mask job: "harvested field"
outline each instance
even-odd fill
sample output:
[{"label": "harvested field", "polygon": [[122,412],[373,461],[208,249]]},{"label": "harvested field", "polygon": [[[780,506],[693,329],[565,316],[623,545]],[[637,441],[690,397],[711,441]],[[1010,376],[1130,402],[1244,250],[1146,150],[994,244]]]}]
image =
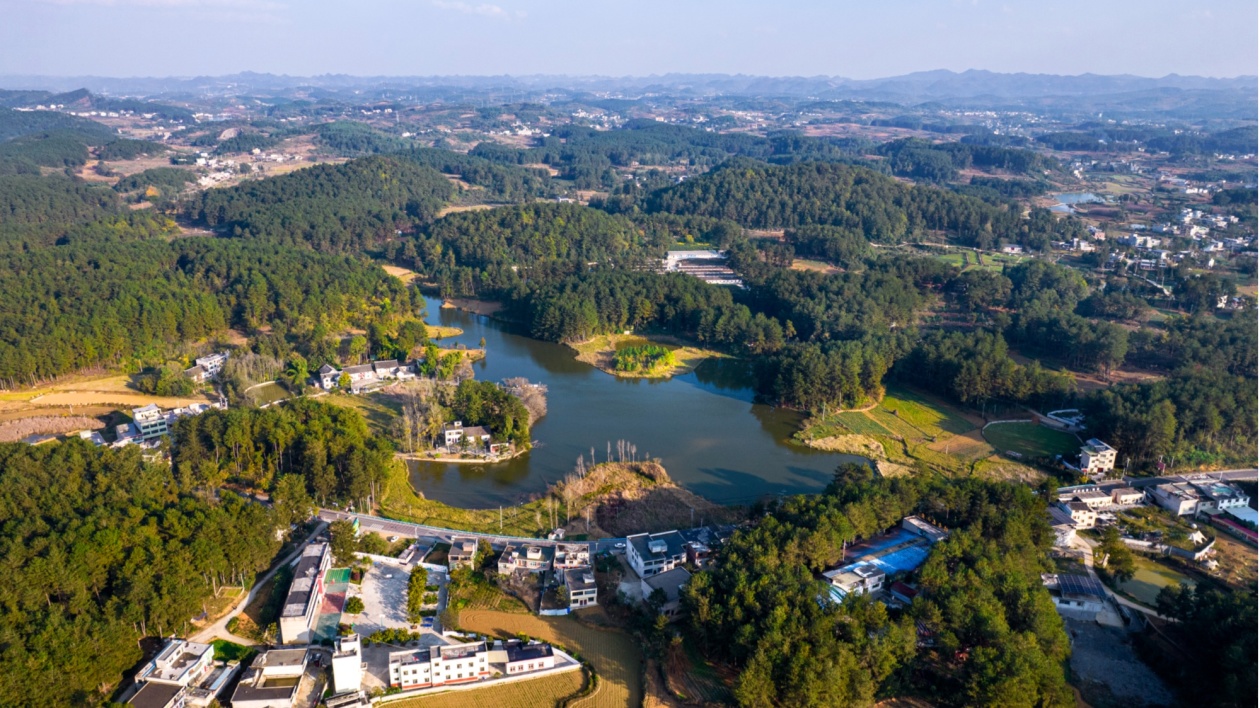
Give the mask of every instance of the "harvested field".
[{"label": "harvested field", "polygon": [[585,678],[583,670],[566,672],[503,685],[491,685],[471,690],[454,691],[394,702],[388,705],[403,708],[503,708],[511,706],[536,706],[540,708],[559,705],[565,698],[576,693],[582,688]]},{"label": "harvested field", "polygon": [[200,395],[187,397],[163,397],[144,394],[129,387],[130,379],[124,375],[73,378],[45,387],[34,389],[0,392],[0,402],[9,403],[2,408],[6,413],[56,408],[102,407],[112,409],[122,409],[138,407],[152,403],[164,408],[184,407],[193,403],[210,403],[210,399]]},{"label": "harvested field", "polygon": [[640,667],[644,659],[640,649],[631,637],[619,631],[598,629],[584,625],[571,616],[544,618],[526,614],[513,614],[480,610],[466,610],[460,614],[460,628],[498,637],[510,637],[523,633],[577,652],[592,664],[600,679],[595,694],[575,703],[575,708],[636,708],[642,704],[643,691],[640,676]]},{"label": "harvested field", "polygon": [[99,430],[105,427],[103,423],[95,418],[84,416],[34,416],[0,423],[0,442],[16,442],[31,435],[42,434],[51,434],[58,435],[83,430]]}]

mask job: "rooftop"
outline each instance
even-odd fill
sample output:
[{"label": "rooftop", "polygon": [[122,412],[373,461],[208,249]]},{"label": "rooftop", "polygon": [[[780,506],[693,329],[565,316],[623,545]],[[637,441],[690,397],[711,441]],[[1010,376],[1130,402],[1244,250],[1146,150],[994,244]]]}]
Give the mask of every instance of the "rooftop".
[{"label": "rooftop", "polygon": [[564,572],[565,584],[571,592],[595,589],[598,588],[593,574],[589,569],[581,568],[569,569]]},{"label": "rooftop", "polygon": [[253,668],[288,667],[301,666],[307,661],[307,649],[301,649],[279,649],[267,651],[259,655],[252,664]]},{"label": "rooftop", "polygon": [[666,572],[651,576],[642,581],[654,590],[659,589],[664,590],[668,601],[673,601],[678,599],[682,587],[689,581],[691,574],[684,568],[678,567]]},{"label": "rooftop", "polygon": [[140,688],[126,703],[139,708],[166,708],[171,701],[183,690],[182,686],[173,684],[146,682]]},{"label": "rooftop", "polygon": [[1109,451],[1116,451],[1110,445],[1095,438],[1090,438],[1081,449],[1084,451],[1095,453],[1101,453]]},{"label": "rooftop", "polygon": [[282,613],[283,617],[303,616],[311,599],[317,575],[321,571],[324,553],[327,553],[328,545],[324,543],[312,543],[305,548],[301,557],[294,570],[293,579],[286,596]]},{"label": "rooftop", "polygon": [[550,645],[541,643],[529,643],[527,644],[510,644],[506,647],[507,661],[512,662],[535,660],[553,656],[554,654],[553,649]]},{"label": "rooftop", "polygon": [[627,542],[633,546],[637,555],[644,559],[657,559],[669,556],[676,556],[685,554],[683,538],[678,531],[671,531],[657,534],[641,534],[628,537]]}]

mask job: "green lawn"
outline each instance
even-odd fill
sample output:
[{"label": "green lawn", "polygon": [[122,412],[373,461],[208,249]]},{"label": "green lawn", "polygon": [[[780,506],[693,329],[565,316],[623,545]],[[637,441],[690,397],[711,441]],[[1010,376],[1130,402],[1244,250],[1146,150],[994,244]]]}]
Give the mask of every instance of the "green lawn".
[{"label": "green lawn", "polygon": [[836,414],[833,419],[853,433],[867,435],[890,436],[890,432],[864,413],[858,412]]},{"label": "green lawn", "polygon": [[934,403],[922,396],[904,388],[894,386],[889,388],[880,407],[896,413],[897,417],[933,437],[942,437],[947,433],[961,435],[974,430],[976,426],[948,407]]},{"label": "green lawn", "polygon": [[1183,583],[1192,587],[1196,584],[1193,579],[1167,566],[1135,552],[1135,561],[1137,565],[1137,571],[1132,579],[1119,584],[1120,589],[1140,602],[1151,607],[1155,606],[1159,591],[1164,587],[1177,585]]},{"label": "green lawn", "polygon": [[258,653],[256,649],[244,646],[222,639],[215,639],[212,643],[214,650],[214,659],[217,661],[238,661],[243,663]]},{"label": "green lawn", "polygon": [[1014,452],[1025,458],[1052,457],[1056,455],[1068,455],[1077,451],[1081,444],[1075,436],[1061,431],[1057,431],[1032,423],[1003,423],[987,427],[983,433],[986,440],[1001,452]]}]

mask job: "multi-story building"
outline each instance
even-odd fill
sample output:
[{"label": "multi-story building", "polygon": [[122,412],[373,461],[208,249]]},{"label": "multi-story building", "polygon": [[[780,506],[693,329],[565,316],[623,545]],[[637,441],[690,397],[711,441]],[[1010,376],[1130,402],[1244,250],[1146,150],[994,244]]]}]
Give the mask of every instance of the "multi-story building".
[{"label": "multi-story building", "polygon": [[589,543],[558,543],[555,547],[555,554],[553,565],[557,570],[588,567],[591,565],[591,549]]},{"label": "multi-story building", "polygon": [[476,539],[468,537],[452,537],[451,547],[448,553],[448,568],[453,569],[462,566],[471,567],[475,565],[478,549],[478,544]]},{"label": "multi-story building", "polygon": [[141,440],[148,440],[167,435],[169,431],[168,418],[156,404],[149,404],[140,408],[133,409],[133,421]]},{"label": "multi-story building", "polygon": [[626,537],[626,557],[631,566],[642,579],[672,570],[687,561],[684,538],[676,530],[655,534],[640,534]]},{"label": "multi-story building", "polygon": [[663,601],[658,609],[659,613],[671,619],[677,618],[681,608],[681,590],[689,582],[691,575],[687,569],[682,567],[676,567],[670,570],[640,579],[640,590],[644,603],[651,603],[658,590],[664,596]]},{"label": "multi-story building", "polygon": [[1071,518],[1077,529],[1093,528],[1097,521],[1097,512],[1087,504],[1080,501],[1072,500],[1065,502],[1060,502],[1058,506],[1063,511]]},{"label": "multi-story building", "polygon": [[490,677],[487,646],[484,641],[469,643],[424,647],[403,651],[391,652],[389,656],[389,668],[390,686],[404,690],[456,684],[486,679]]},{"label": "multi-story building", "polygon": [[205,373],[208,378],[217,378],[224,367],[229,358],[229,353],[226,351],[212,354],[205,357],[197,358],[194,363],[196,367],[200,367]]},{"label": "multi-story building", "polygon": [[509,574],[517,570],[521,570],[532,573],[544,572],[550,570],[555,553],[555,548],[551,546],[537,545],[519,546],[508,544],[500,556],[498,563],[498,573]]},{"label": "multi-story building", "polygon": [[324,575],[331,562],[328,543],[312,543],[305,548],[295,568],[292,582],[286,596],[279,621],[280,642],[285,644],[298,643],[310,643],[315,641],[313,627],[318,608],[324,596]]},{"label": "multi-story building", "polygon": [[886,575],[882,570],[873,564],[865,563],[856,563],[830,571],[824,572],[823,576],[844,595],[853,594],[867,594],[879,592],[883,587]]},{"label": "multi-story building", "polygon": [[564,569],[562,577],[568,596],[570,609],[578,609],[584,607],[597,605],[597,585],[593,571],[587,568]]},{"label": "multi-story building", "polygon": [[1197,514],[1204,511],[1221,510],[1244,507],[1248,505],[1250,500],[1249,496],[1236,486],[1227,482],[1200,477],[1181,478],[1177,481],[1159,485],[1150,490],[1151,497],[1159,506],[1179,516]]},{"label": "multi-story building", "polygon": [[1106,443],[1095,438],[1088,440],[1080,450],[1080,470],[1086,474],[1106,474],[1114,469],[1116,461],[1116,450]]},{"label": "multi-story building", "polygon": [[168,641],[160,652],[134,677],[137,683],[148,681],[183,686],[196,685],[211,671],[214,664],[214,647],[208,644],[189,642],[183,639],[173,638]]},{"label": "multi-story building", "polygon": [[301,688],[302,681],[310,655],[306,649],[270,650],[258,655],[241,679],[232,697],[231,704],[234,708],[291,708]]},{"label": "multi-story building", "polygon": [[351,634],[337,639],[335,650],[332,656],[332,673],[333,693],[338,694],[360,691],[362,676],[361,642],[358,634]]}]

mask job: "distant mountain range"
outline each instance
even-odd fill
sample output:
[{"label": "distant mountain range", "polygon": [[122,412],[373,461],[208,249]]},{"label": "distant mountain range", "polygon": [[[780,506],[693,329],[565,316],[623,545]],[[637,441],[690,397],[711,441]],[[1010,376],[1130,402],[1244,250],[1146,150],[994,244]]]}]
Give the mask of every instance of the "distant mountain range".
[{"label": "distant mountain range", "polygon": [[344,101],[357,94],[357,100],[371,100],[396,92],[414,92],[431,96],[458,96],[461,90],[482,94],[517,91],[536,97],[544,93],[597,94],[614,97],[639,98],[654,96],[702,97],[735,96],[895,102],[903,105],[936,104],[946,107],[1073,109],[1085,112],[1122,109],[1142,112],[1145,105],[1164,113],[1203,108],[1209,113],[1239,118],[1256,117],[1257,77],[1214,78],[1175,75],[1153,78],[1125,75],[1094,75],[1005,74],[981,70],[959,72],[936,70],[878,79],[858,80],[836,77],[776,77],[712,74],[674,74],[630,77],[538,75],[401,77],[330,75],[303,77],[248,72],[216,77],[119,78],[97,77],[0,76],[0,87],[8,89],[62,91],[86,88],[100,95],[157,97],[236,96],[290,93],[299,88],[323,97],[339,94]]}]

